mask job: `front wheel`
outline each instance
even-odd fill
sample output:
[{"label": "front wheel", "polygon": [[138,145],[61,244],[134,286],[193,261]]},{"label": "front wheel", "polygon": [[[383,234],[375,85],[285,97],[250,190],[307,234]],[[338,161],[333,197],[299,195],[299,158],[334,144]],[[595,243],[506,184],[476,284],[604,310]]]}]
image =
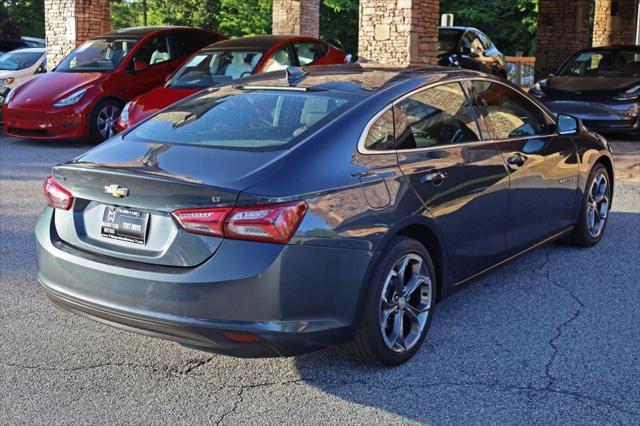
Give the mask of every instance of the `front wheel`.
[{"label": "front wheel", "polygon": [[90,132],[92,140],[100,142],[110,138],[116,134],[116,124],[123,106],[119,101],[111,99],[100,101],[93,110],[90,119]]},{"label": "front wheel", "polygon": [[595,245],[600,241],[604,232],[608,218],[611,201],[611,177],[603,164],[598,163],[594,167],[589,176],[579,218],[573,232],[569,236],[568,241],[576,245],[588,247]]},{"label": "front wheel", "polygon": [[362,362],[390,366],[402,364],[411,358],[420,348],[426,337],[432,316],[432,308],[435,303],[436,289],[435,272],[431,258],[424,246],[417,241],[406,237],[395,237],[381,257],[372,275],[370,286],[366,295],[362,315],[354,341],[346,347],[353,357]]}]

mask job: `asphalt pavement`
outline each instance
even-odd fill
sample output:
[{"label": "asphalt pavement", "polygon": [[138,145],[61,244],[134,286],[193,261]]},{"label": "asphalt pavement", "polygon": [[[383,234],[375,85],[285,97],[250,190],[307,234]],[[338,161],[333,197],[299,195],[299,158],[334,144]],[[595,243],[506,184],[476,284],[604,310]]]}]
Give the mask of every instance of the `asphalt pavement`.
[{"label": "asphalt pavement", "polygon": [[0,424],[249,424],[389,424],[393,423],[482,424],[546,423],[559,424],[640,424],[640,177],[640,142],[623,141],[620,176],[608,227],[601,243],[592,249],[579,249],[553,244],[539,249],[487,275],[437,306],[427,344],[409,364],[393,369],[373,368],[356,365],[332,349],[297,357],[278,359],[239,359],[186,349],[178,344],[123,331],[58,310],[47,299],[37,283],[37,266],[34,251],[33,226],[44,204],[41,185],[51,166],[91,148],[78,143],[28,142],[0,136]]}]

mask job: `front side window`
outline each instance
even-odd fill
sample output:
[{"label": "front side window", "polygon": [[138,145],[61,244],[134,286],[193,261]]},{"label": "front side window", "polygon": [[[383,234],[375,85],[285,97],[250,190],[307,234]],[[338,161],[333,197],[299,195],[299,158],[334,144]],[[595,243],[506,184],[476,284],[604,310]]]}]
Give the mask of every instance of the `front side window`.
[{"label": "front side window", "polygon": [[88,41],[70,53],[58,66],[54,71],[61,72],[102,72],[111,71],[119,65],[138,40],[134,39],[115,39],[96,39]]},{"label": "front side window", "polygon": [[172,60],[174,57],[170,51],[167,38],[166,36],[158,36],[146,43],[136,54],[135,61],[140,61],[149,66],[151,66]]},{"label": "front side window", "polygon": [[499,140],[548,134],[550,128],[548,119],[540,108],[520,94],[504,85],[488,81],[473,81],[472,88],[476,101],[478,112],[491,132],[494,138]]},{"label": "front side window", "polygon": [[399,102],[394,108],[397,145],[398,149],[412,149],[479,141],[481,136],[466,97],[459,83],[450,83],[429,88]]},{"label": "front side window", "polygon": [[281,49],[272,55],[267,61],[264,68],[264,72],[276,71],[285,69],[289,66],[293,65],[291,57],[286,49]]},{"label": "front side window", "polygon": [[169,86],[177,88],[202,88],[230,81],[251,75],[262,57],[264,53],[257,51],[231,50],[203,52],[194,56],[184,65],[179,69],[171,80]]},{"label": "front side window", "polygon": [[309,65],[320,59],[320,58],[326,54],[326,47],[318,43],[312,42],[295,42],[293,46],[298,58],[299,65],[302,66]]},{"label": "front side window", "polygon": [[196,96],[173,106],[156,115],[127,135],[160,143],[175,143],[235,149],[277,149],[290,144],[321,124],[341,113],[355,96],[341,93],[313,92],[304,92],[281,90],[267,90],[245,91],[229,88],[222,88]]},{"label": "front side window", "polygon": [[576,55],[563,66],[559,73],[562,76],[587,77],[640,77],[640,51],[608,50],[594,51],[582,52]]}]

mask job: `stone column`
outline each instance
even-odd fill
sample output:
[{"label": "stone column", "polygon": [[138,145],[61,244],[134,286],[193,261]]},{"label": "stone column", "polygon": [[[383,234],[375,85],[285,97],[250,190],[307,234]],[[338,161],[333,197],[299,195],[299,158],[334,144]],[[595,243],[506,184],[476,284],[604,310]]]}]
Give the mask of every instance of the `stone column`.
[{"label": "stone column", "polygon": [[589,16],[591,0],[567,0],[563,1],[551,0],[539,0],[538,24],[536,36],[537,42],[536,67],[535,74],[537,80],[546,76],[560,65],[572,54],[581,49],[589,47],[590,36],[589,31]]},{"label": "stone column", "polygon": [[635,44],[636,36],[639,0],[596,0],[596,4],[594,20],[593,39],[593,46],[602,46],[620,44]]},{"label": "stone column", "polygon": [[49,69],[53,68],[73,49],[88,39],[110,31],[110,0],[45,0],[45,31],[47,43],[47,64]]},{"label": "stone column", "polygon": [[437,63],[436,47],[438,36],[439,14],[439,0],[360,0],[359,51],[359,56],[364,59],[383,64],[404,66],[409,65],[428,65]]},{"label": "stone column", "polygon": [[278,35],[303,35],[315,37],[319,37],[320,27],[319,23],[320,15],[320,0],[273,0],[272,23],[272,33]]}]

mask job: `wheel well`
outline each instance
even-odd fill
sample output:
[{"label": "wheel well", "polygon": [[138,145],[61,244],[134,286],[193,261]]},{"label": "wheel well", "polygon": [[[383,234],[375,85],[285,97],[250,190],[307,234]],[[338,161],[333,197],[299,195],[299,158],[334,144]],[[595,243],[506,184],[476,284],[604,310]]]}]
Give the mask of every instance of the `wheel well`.
[{"label": "wheel well", "polygon": [[611,158],[609,158],[605,156],[601,156],[596,162],[596,164],[599,163],[604,165],[609,175],[609,179],[611,183],[611,199],[613,199],[614,181],[615,176],[614,175],[614,170],[613,165],[610,159]]},{"label": "wheel well", "polygon": [[411,225],[399,231],[397,235],[401,235],[412,238],[418,241],[426,247],[433,261],[436,275],[437,287],[437,298],[436,302],[439,301],[442,296],[444,278],[443,255],[442,248],[436,236],[431,229],[423,225]]}]

